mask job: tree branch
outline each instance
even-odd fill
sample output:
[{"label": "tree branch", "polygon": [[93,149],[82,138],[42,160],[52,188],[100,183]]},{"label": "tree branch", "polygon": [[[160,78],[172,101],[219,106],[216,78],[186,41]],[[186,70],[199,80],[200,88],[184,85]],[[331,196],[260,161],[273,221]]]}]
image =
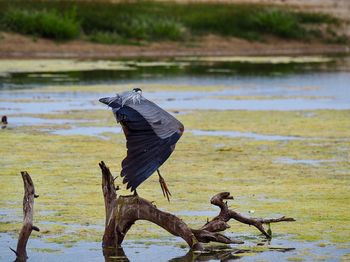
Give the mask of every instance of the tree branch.
[{"label": "tree branch", "polygon": [[246,217],[228,208],[227,202],[223,201],[233,199],[229,192],[223,192],[216,195],[210,200],[212,204],[220,207],[220,214],[214,218],[199,229],[191,229],[179,218],[169,213],[160,210],[149,201],[136,195],[122,196],[117,197],[116,190],[113,177],[108,167],[102,162],[99,164],[102,171],[102,186],[105,203],[106,218],[105,231],[103,238],[103,247],[120,247],[128,231],[137,220],[146,220],[154,223],[163,228],[173,235],[183,238],[192,250],[203,250],[201,243],[218,242],[228,244],[240,244],[245,242],[230,239],[219,232],[224,231],[230,227],[227,223],[230,219],[234,219],[242,223],[255,226],[259,230],[267,237],[272,237],[263,229],[263,224],[288,221],[296,221],[292,218],[283,217],[275,219],[267,219]]},{"label": "tree branch", "polygon": [[116,191],[117,190],[114,183],[114,179],[109,169],[103,161],[99,163],[102,173],[102,189],[104,197],[105,207],[106,218],[105,223],[105,231],[103,236],[102,247],[117,247],[117,239],[115,229],[116,213],[115,215],[116,209],[116,200],[117,196]]},{"label": "tree branch", "polygon": [[21,172],[21,173],[24,184],[23,212],[24,214],[23,225],[19,235],[16,251],[11,248],[10,249],[15,253],[17,258],[16,261],[26,261],[28,257],[27,258],[26,246],[29,238],[31,234],[32,230],[39,231],[41,230],[33,224],[34,200],[34,198],[38,197],[35,192],[34,184],[29,174],[25,171]]},{"label": "tree branch", "polygon": [[231,219],[234,219],[242,223],[255,226],[258,230],[268,238],[272,237],[265,230],[262,224],[267,224],[281,222],[291,222],[296,220],[294,218],[290,218],[283,216],[279,218],[268,218],[270,219],[247,217],[241,214],[228,208],[227,202],[224,202],[224,200],[232,200],[233,198],[229,192],[222,192],[212,197],[211,202],[212,204],[217,206],[221,208],[220,214],[209,222],[204,225],[201,229],[215,232],[224,230],[230,226],[226,223]]}]

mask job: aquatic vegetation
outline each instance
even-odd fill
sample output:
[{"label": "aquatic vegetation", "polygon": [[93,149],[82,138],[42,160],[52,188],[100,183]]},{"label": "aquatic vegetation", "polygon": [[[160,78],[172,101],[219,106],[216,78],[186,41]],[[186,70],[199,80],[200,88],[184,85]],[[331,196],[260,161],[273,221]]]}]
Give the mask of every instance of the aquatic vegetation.
[{"label": "aquatic vegetation", "polygon": [[[199,92],[214,91],[218,91],[230,88],[231,89],[239,89],[242,87],[232,86],[218,86],[214,85],[202,86],[184,85],[180,84],[160,84],[154,83],[150,84],[144,83],[138,83],[134,84],[122,84],[110,85],[102,84],[80,85],[65,85],[58,88],[54,85],[49,85],[44,87],[40,89],[40,92],[44,94],[47,93],[53,93],[76,92],[81,92],[86,93],[90,92],[105,93],[110,93],[114,94],[120,92],[132,90],[133,88],[138,87],[142,89],[146,94],[149,92],[158,92],[167,91],[178,92],[195,91]],[[29,89],[22,89],[18,91],[14,90],[11,92],[25,92],[29,94],[37,92],[37,90]]]},{"label": "aquatic vegetation", "polygon": [[[245,215],[260,217],[276,217],[282,214],[295,217],[296,223],[273,225],[272,231],[276,239],[300,244],[303,250],[309,244],[313,248],[328,250],[340,248],[349,249],[348,237],[350,233],[348,207],[350,196],[349,189],[350,110],[257,111],[251,110],[185,110],[174,107],[172,111],[184,123],[186,130],[173,155],[161,169],[173,195],[171,203],[160,197],[161,191],[156,177],[150,177],[139,189],[139,195],[155,202],[158,208],[176,214],[194,228],[201,226],[219,211],[208,202],[211,196],[222,191],[230,191],[235,198],[229,205]],[[0,232],[9,234],[15,238],[21,225],[23,188],[19,172],[25,169],[32,175],[39,197],[35,204],[34,222],[42,231],[32,235],[33,239],[59,245],[51,249],[65,250],[62,246],[75,247],[86,241],[100,243],[104,227],[104,207],[101,186],[101,175],[97,163],[103,159],[116,177],[120,172],[120,162],[126,156],[124,134],[103,133],[103,138],[81,134],[57,135],[54,131],[76,128],[117,129],[113,115],[107,108],[97,104],[97,98],[138,87],[142,88],[146,94],[162,101],[182,100],[191,102],[215,96],[220,101],[235,103],[253,98],[257,101],[267,98],[258,94],[247,97],[243,95],[233,96],[248,86],[222,86],[210,85],[133,83],[129,84],[55,85],[51,85],[38,88],[4,91],[1,100],[3,107],[28,103],[28,108],[41,103],[49,109],[33,113],[13,111],[9,115],[10,124],[15,117],[28,118],[30,123],[25,125],[9,125],[8,130],[0,130],[1,179],[0,184]],[[93,65],[91,61],[59,60],[45,63],[39,59],[38,63],[13,61],[20,73],[32,67],[40,72],[51,71],[51,73],[33,73],[29,76],[50,79],[56,71],[63,72],[73,69],[122,68],[128,71],[137,66],[144,68],[152,67],[185,66],[187,61],[166,61],[156,62],[122,61],[118,62],[100,61]],[[164,230],[147,222],[138,222],[127,235],[128,242],[143,243],[152,250],[152,239],[172,241],[172,246],[181,247],[181,242],[177,242]],[[228,235],[256,245],[261,242],[261,237],[254,228],[231,222]],[[287,86],[283,90],[300,92],[307,102],[325,98],[316,93],[324,94],[324,87],[299,85]],[[196,135],[189,131],[201,129],[211,133],[224,131],[250,134],[246,137]],[[70,110],[64,106],[57,107],[56,102],[67,100],[67,104],[73,101],[79,96],[77,110]],[[298,253],[287,254],[291,260],[303,257],[310,257],[310,253]],[[117,176],[116,183],[122,187],[118,194],[130,194],[122,184],[121,178]],[[0,63],[3,72],[10,72],[14,70],[11,66]],[[277,95],[267,97],[273,101],[282,97]],[[82,103],[92,103],[87,109],[83,108]],[[247,246],[250,255],[256,248]],[[265,246],[255,252],[267,251]],[[310,95],[303,91],[317,91]],[[44,119],[34,124],[35,118]],[[69,73],[59,73],[62,77]]]},{"label": "aquatic vegetation", "polygon": [[211,96],[210,98],[216,99],[233,100],[272,100],[291,99],[311,99],[309,100],[316,99],[331,99],[335,97],[327,96],[251,96],[245,95],[247,96],[231,95],[227,95],[225,96]]},{"label": "aquatic vegetation", "polygon": [[46,248],[29,248],[32,250],[38,252],[54,253],[58,253],[62,252],[62,251],[58,249]]},{"label": "aquatic vegetation", "polygon": [[273,64],[277,64],[300,63],[320,63],[331,62],[333,58],[318,56],[299,56],[295,57],[287,56],[262,56],[258,57],[246,56],[241,56],[225,57],[219,56],[221,57],[190,57],[178,58],[179,60],[188,61],[195,61],[218,62],[234,62],[251,63],[258,64],[262,63],[266,64],[270,63]]},{"label": "aquatic vegetation", "polygon": [[318,137],[340,139],[349,137],[350,121],[348,121],[350,114],[350,110],[327,110],[305,111],[246,111],[234,110],[218,111],[212,110],[208,111],[204,110],[199,110],[195,112],[197,113],[181,115],[178,117],[184,122],[189,124],[185,125],[187,129],[218,130],[231,130],[243,132],[251,132],[268,135],[281,135],[320,138]]},{"label": "aquatic vegetation", "polygon": [[[212,210],[207,199],[219,191],[231,191],[234,196],[244,197],[244,202],[239,199],[230,204],[245,214],[254,209],[254,216],[271,216],[271,214],[289,214],[297,219],[296,223],[285,225],[273,225],[275,234],[291,235],[300,240],[326,240],[346,243],[350,230],[346,225],[348,224],[347,204],[350,199],[348,177],[349,164],[347,152],[350,148],[350,141],[342,139],[349,137],[349,111],[313,111],[313,117],[306,117],[303,112],[215,111],[195,111],[179,117],[187,128],[197,127],[205,129],[252,131],[265,134],[291,135],[311,138],[306,140],[276,141],[260,141],[242,138],[195,136],[187,132],[178,144],[173,156],[161,169],[174,196],[170,206],[165,199],[159,199],[158,179],[150,177],[138,191],[144,198],[156,200],[156,205],[170,212],[178,212],[182,210]],[[120,162],[125,155],[125,140],[122,134],[109,134],[105,136],[107,140],[85,136],[62,136],[50,134],[31,127],[17,127],[11,130],[1,130],[0,135],[2,161],[0,201],[2,208],[16,209],[20,215],[22,192],[13,188],[22,188],[19,170],[26,170],[31,173],[40,197],[36,203],[35,223],[44,231],[43,236],[47,241],[72,245],[78,241],[89,239],[97,242],[101,235],[104,222],[104,209],[100,186],[100,172],[96,163],[103,159],[111,168],[115,176],[120,170]],[[89,119],[100,118],[102,125],[109,126],[113,121],[113,116],[109,112],[97,110],[93,112],[76,111],[49,115],[53,118]],[[147,223],[138,223],[128,235],[128,239],[155,238],[167,236],[164,231]],[[275,161],[281,157],[300,159],[336,159],[336,162],[326,162],[316,165],[287,164]],[[206,222],[207,216],[183,216],[184,220],[194,227],[198,227]],[[17,232],[20,222],[13,223],[0,223],[1,232]],[[257,235],[255,229],[232,223],[232,232],[247,232],[252,235]],[[128,194],[123,186],[119,194]],[[269,197],[263,198],[256,196],[262,193]],[[53,211],[40,215],[40,211]],[[116,183],[121,185],[121,179],[117,178]],[[94,229],[94,225],[99,225],[100,229]]]},{"label": "aquatic vegetation", "polygon": [[131,70],[133,69],[127,66],[122,62],[118,61],[109,61],[105,60],[97,61],[92,61],[84,60],[86,61],[68,59],[32,60],[27,60],[23,59],[17,60],[13,59],[9,60],[3,59],[0,62],[0,73],[4,73],[35,72],[35,73],[42,72],[54,72],[77,71],[104,70],[108,69],[121,70]]}]

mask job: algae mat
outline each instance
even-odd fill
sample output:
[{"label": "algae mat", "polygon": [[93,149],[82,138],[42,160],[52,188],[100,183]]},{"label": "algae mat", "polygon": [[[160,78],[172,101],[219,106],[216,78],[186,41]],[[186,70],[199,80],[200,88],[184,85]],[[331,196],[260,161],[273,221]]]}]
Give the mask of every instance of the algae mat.
[{"label": "algae mat", "polygon": [[[247,261],[256,259],[271,260],[278,257],[284,260],[329,260],[342,257],[346,260],[350,251],[349,237],[350,233],[349,209],[350,197],[350,110],[209,110],[173,109],[173,113],[183,122],[187,130],[251,133],[257,136],[223,136],[219,133],[209,136],[186,132],[179,142],[175,152],[161,169],[173,195],[171,204],[162,198],[157,177],[152,175],[140,188],[138,193],[147,199],[156,201],[158,207],[178,215],[192,227],[199,227],[210,217],[215,217],[217,210],[208,203],[211,196],[222,191],[230,191],[235,198],[230,204],[238,211],[255,217],[274,217],[285,215],[296,218],[297,222],[273,225],[272,229],[274,236],[271,245],[293,247],[297,250],[281,255],[268,250],[268,246],[257,248],[262,239],[258,232],[253,228],[231,221],[228,236],[246,241],[246,247],[253,256],[244,257]],[[125,155],[125,139],[123,134],[106,131],[100,136],[83,134],[77,135],[56,135],[56,130],[69,130],[75,127],[80,128],[116,127],[112,113],[103,106],[97,107],[94,101],[112,91],[131,89],[136,84],[127,84],[118,86],[84,85],[63,86],[59,88],[51,86],[19,91],[3,92],[0,101],[1,105],[8,103],[41,103],[49,108],[51,104],[67,99],[78,99],[92,102],[87,110],[62,109],[51,112],[47,109],[32,113],[11,111],[8,118],[26,118],[27,124],[11,125],[0,132],[1,177],[0,184],[0,248],[4,253],[8,246],[15,247],[15,239],[21,226],[23,189],[20,171],[25,169],[31,174],[40,197],[35,202],[35,224],[41,228],[41,233],[33,233],[28,256],[38,258],[35,254],[47,254],[45,259],[65,258],[66,252],[87,252],[101,258],[102,253],[99,247],[104,226],[104,206],[101,188],[101,175],[97,162],[104,160],[116,176],[120,171],[120,163]],[[125,247],[131,259],[138,252],[161,252],[157,241],[166,242],[164,249],[174,258],[187,254],[186,246],[163,230],[143,221],[133,227],[127,237]],[[150,87],[146,84],[141,85],[154,96],[165,101],[173,96],[187,98],[188,93],[194,101],[204,96],[223,95],[219,92],[242,90],[241,86],[181,86],[159,83]],[[222,98],[233,101],[245,99],[246,94],[231,94]],[[250,94],[256,100],[267,100],[266,96]],[[320,98],[307,93],[309,101]],[[6,259],[6,255],[0,255],[0,260]],[[121,179],[117,178],[116,183],[121,185]],[[171,253],[171,245],[177,253]],[[129,194],[123,189],[120,194]],[[267,99],[276,99],[275,95]]]},{"label": "algae mat", "polygon": [[[296,118],[297,113],[273,112],[249,112],[225,111],[206,113],[206,120],[215,122],[218,128],[230,129],[224,119],[245,119],[239,127],[266,134],[274,130],[274,134],[287,135],[303,135],[306,139],[287,141],[263,141],[241,138],[197,136],[187,133],[181,140],[173,156],[162,168],[174,197],[170,204],[160,197],[161,193],[156,177],[152,177],[143,184],[139,191],[142,196],[156,201],[157,206],[170,212],[179,212],[183,210],[213,210],[207,201],[211,196],[220,191],[230,191],[238,199],[231,204],[244,213],[254,209],[254,216],[277,216],[281,214],[295,217],[298,222],[285,224],[273,225],[273,231],[280,235],[304,241],[320,241],[330,245],[334,243],[346,244],[350,233],[348,204],[350,200],[349,171],[350,166],[349,159],[350,141],[348,132],[349,128],[349,111],[314,111],[313,125],[307,125],[302,118]],[[35,222],[44,230],[39,234],[44,241],[60,243],[68,246],[80,241],[98,241],[103,231],[104,208],[100,185],[100,175],[97,163],[103,159],[116,175],[120,170],[120,162],[125,154],[125,142],[122,134],[106,134],[106,140],[87,136],[59,136],[30,127],[25,126],[1,131],[0,138],[2,159],[0,200],[2,210],[12,210],[12,216],[1,215],[1,232],[19,232],[21,217],[22,187],[19,171],[26,170],[31,173],[38,192],[41,196],[36,202]],[[129,239],[163,237],[169,235],[158,228],[152,227],[145,223],[134,227],[128,236]],[[206,122],[201,120],[205,112],[192,112],[180,117],[185,125],[205,128]],[[231,233],[246,233],[259,238],[259,234],[254,229],[232,222]],[[183,216],[184,220],[195,227],[204,223],[207,217],[205,213],[199,216]],[[320,160],[314,164],[280,162],[281,158],[300,160]],[[255,119],[263,119],[268,125],[261,124]],[[101,116],[111,114],[106,111],[100,111]],[[107,118],[105,124],[109,125],[113,119]],[[47,130],[54,127],[48,126],[41,126]],[[79,120],[84,117],[79,113]],[[117,185],[122,183],[117,179]],[[232,125],[237,127],[233,120]]]}]

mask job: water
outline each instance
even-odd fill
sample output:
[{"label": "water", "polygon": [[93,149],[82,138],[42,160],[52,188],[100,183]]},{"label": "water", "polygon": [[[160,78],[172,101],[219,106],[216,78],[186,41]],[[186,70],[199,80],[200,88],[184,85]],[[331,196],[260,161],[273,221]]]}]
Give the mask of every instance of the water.
[{"label": "water", "polygon": [[319,165],[323,163],[329,163],[334,162],[337,160],[329,159],[320,160],[310,159],[297,159],[287,158],[283,157],[285,158],[280,158],[276,159],[276,162],[287,164],[294,164],[311,165],[315,166]]},{"label": "water", "polygon": [[[282,236],[278,236],[269,243],[257,236],[245,235],[236,235],[231,237],[245,241],[245,245],[218,245],[211,247],[206,247],[205,251],[201,253],[192,253],[182,240],[173,237],[162,239],[149,239],[146,241],[138,241],[126,240],[123,244],[122,248],[118,249],[114,254],[106,257],[106,261],[178,261],[221,261],[225,257],[228,259],[242,259],[242,261],[255,261],[259,260],[274,261],[286,261],[289,259],[298,257],[307,261],[313,261],[324,260],[329,261],[337,260],[350,251],[347,249],[339,249],[330,243],[300,242],[289,240]],[[65,247],[61,244],[49,243],[40,238],[31,238],[28,243],[27,253],[29,257],[29,261],[50,261],[54,262],[65,261],[103,261],[103,251],[100,242],[80,242],[69,248]],[[0,247],[15,247],[17,241],[15,236],[4,233],[0,233]],[[0,261],[10,261],[14,259],[14,255],[9,248],[4,248],[0,254]],[[258,249],[255,247],[262,245],[263,248]],[[238,254],[244,255],[242,258]],[[120,260],[116,260],[117,256]]]},{"label": "water", "polygon": [[47,124],[52,125],[66,124],[79,123],[87,123],[92,121],[82,120],[60,119],[47,119],[35,117],[11,117],[11,124],[16,126],[27,125],[43,125]]},{"label": "water", "polygon": [[[186,133],[191,133],[197,136],[214,136],[223,137],[246,138],[263,141],[278,141],[299,140],[303,140],[306,138],[300,137],[290,136],[268,135],[264,135],[255,133],[247,132],[230,131],[212,130],[186,130]],[[78,126],[72,126],[68,129],[57,129],[52,131],[48,130],[53,134],[60,135],[76,135],[93,136],[95,137],[106,138],[102,135],[106,133],[119,134],[123,132],[120,126],[112,127],[106,127],[86,126],[82,127]],[[61,123],[65,120],[61,120],[53,121],[50,120],[46,121],[42,121],[42,123]]]},{"label": "water", "polygon": [[[63,68],[58,72],[25,72],[0,72],[0,115],[5,114],[9,115],[9,127],[14,128],[31,125],[46,126],[39,130],[57,135],[85,135],[105,139],[107,133],[118,134],[122,132],[119,126],[94,126],[99,120],[91,121],[91,127],[88,120],[54,119],[44,118],[30,114],[49,114],[66,113],[73,110],[107,110],[106,106],[98,102],[98,98],[114,94],[99,89],[99,85],[113,86],[119,84],[131,84],[131,86],[159,84],[178,86],[192,86],[192,90],[179,91],[175,88],[171,91],[144,92],[144,95],[166,109],[175,111],[180,114],[199,109],[212,110],[277,110],[350,109],[350,78],[349,61],[340,59],[315,63],[274,63],[186,61],[179,60],[141,63],[137,61],[124,61],[121,68],[95,68],[70,71]],[[238,253],[242,252],[253,256],[244,256],[243,261],[285,261],[289,259],[303,259],[307,261],[322,260],[332,261],[338,260],[345,254],[350,252],[349,248],[341,249],[330,243],[292,241],[292,236],[276,235],[266,250],[259,252],[255,249],[258,244],[265,244],[258,234],[245,235],[231,234],[228,229],[227,235],[245,241],[245,245],[239,246],[230,245],[209,250],[201,254],[192,254],[180,238],[150,239],[138,241],[126,240],[118,254],[125,260],[136,261],[192,261],[196,260],[211,261],[239,259]],[[46,242],[44,237],[30,239],[28,243],[28,254],[31,261],[100,261],[104,258],[100,242],[80,242],[69,248],[59,244]],[[280,141],[305,140],[303,137],[258,134],[250,132],[239,132],[235,130],[186,130],[194,135],[211,136],[240,137],[262,141]],[[0,233],[0,261],[10,261],[14,259],[14,255],[8,247],[16,247],[16,237],[7,233]],[[291,165],[321,165],[332,160],[277,158],[276,162]],[[181,210],[175,215],[184,216],[201,216],[214,217],[218,211],[210,210]],[[12,210],[0,208],[0,222],[20,221],[21,216]],[[79,91],[69,91],[60,92],[60,87],[79,86]],[[274,202],[280,201],[259,196],[256,200]],[[92,225],[93,229],[103,231],[103,225]],[[195,91],[204,87],[217,86],[206,91]],[[69,224],[73,228],[83,228],[85,225]],[[313,118],[313,112],[304,112],[305,116]],[[54,90],[44,90],[49,86],[53,86]],[[44,211],[41,216],[55,211]],[[84,87],[89,88],[89,92],[85,92]],[[99,64],[108,65],[108,61]],[[63,123],[67,128],[61,129]],[[116,261],[112,258],[105,261]],[[239,100],[233,96],[240,96]]]},{"label": "water", "polygon": [[[134,85],[147,84],[183,85],[196,87],[209,86],[215,86],[220,87],[215,91],[200,92],[192,91],[152,92],[144,93],[145,97],[155,101],[164,108],[178,110],[178,111],[199,109],[212,110],[281,110],[350,109],[350,93],[349,89],[350,77],[348,59],[343,62],[347,66],[339,66],[339,62],[309,63],[291,63],[287,64],[223,62],[213,63],[202,62],[163,64],[150,64],[145,67],[133,61],[133,70],[122,70],[114,69],[96,70],[92,68],[87,72],[85,68],[81,71],[55,72],[36,74],[32,72],[28,73],[9,73],[0,75],[0,109],[3,114],[36,114],[41,112],[52,113],[59,111],[82,110],[97,110],[105,108],[97,102],[99,97],[115,94],[100,92],[97,85],[94,92],[42,92],[37,88],[54,85],[59,90],[62,85],[72,85],[90,86],[94,84],[105,84],[109,85],[122,84],[130,84]],[[38,97],[46,97],[49,102],[6,102],[6,99],[14,99],[35,98]],[[248,99],[218,99],[231,96],[246,96]],[[18,90],[31,88],[30,92],[12,92]],[[58,77],[63,80],[58,83],[54,80]],[[216,73],[221,69],[225,69],[227,71]],[[264,99],[254,99],[257,95]],[[130,63],[124,62],[130,67]],[[71,78],[75,79],[72,83]]]},{"label": "water", "polygon": [[254,133],[246,132],[229,131],[211,130],[192,130],[188,131],[191,132],[195,135],[206,136],[237,137],[243,137],[257,140],[272,141],[276,141],[283,140],[281,141],[288,140],[303,140],[305,139],[301,137],[289,136],[269,135],[263,135]]},{"label": "water", "polygon": [[106,138],[102,135],[105,133],[121,133],[122,131],[120,127],[73,127],[69,129],[58,129],[51,132],[51,133],[59,135],[83,135],[99,137],[100,138],[104,139]]}]

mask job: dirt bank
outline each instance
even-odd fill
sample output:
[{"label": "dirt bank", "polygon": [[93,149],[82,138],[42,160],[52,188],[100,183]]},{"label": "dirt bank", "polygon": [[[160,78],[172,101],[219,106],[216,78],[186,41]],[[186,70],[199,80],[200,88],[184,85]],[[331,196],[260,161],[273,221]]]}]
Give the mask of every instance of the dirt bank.
[{"label": "dirt bank", "polygon": [[349,47],[342,45],[328,45],[320,43],[307,43],[274,39],[270,39],[265,42],[251,42],[246,40],[234,38],[226,38],[211,35],[201,38],[189,43],[177,42],[161,42],[146,44],[139,46],[117,45],[109,45],[95,44],[90,42],[78,40],[63,43],[59,43],[44,39],[36,39],[16,34],[2,32],[0,38],[0,58],[110,58],[155,57],[194,56],[227,56],[250,55],[293,55],[349,53]]},{"label": "dirt bank", "polygon": [[294,9],[312,12],[321,12],[333,15],[341,18],[346,20],[350,20],[350,0],[177,0],[175,1],[180,3],[195,2],[205,2],[228,3],[246,3],[269,4],[287,7],[286,6],[292,7]]}]

